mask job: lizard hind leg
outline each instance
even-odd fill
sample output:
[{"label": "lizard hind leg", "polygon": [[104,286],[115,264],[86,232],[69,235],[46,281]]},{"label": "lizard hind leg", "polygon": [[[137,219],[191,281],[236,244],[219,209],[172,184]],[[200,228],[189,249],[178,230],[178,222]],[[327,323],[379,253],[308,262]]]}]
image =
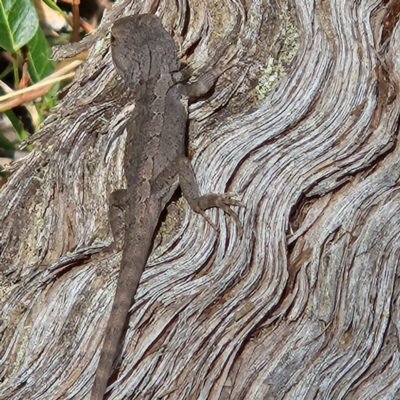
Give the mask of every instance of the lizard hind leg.
[{"label": "lizard hind leg", "polygon": [[233,195],[232,193],[228,193],[222,194],[212,193],[201,196],[199,192],[199,188],[192,168],[189,159],[183,156],[179,160],[179,182],[184,196],[193,210],[203,216],[203,217],[212,227],[218,233],[219,229],[205,213],[205,210],[209,208],[216,207],[221,209],[233,218],[238,228],[238,235],[242,236],[243,232],[243,228],[238,216],[231,208],[231,206],[235,206],[244,207],[243,203],[237,200],[232,199]]},{"label": "lizard hind leg", "polygon": [[104,249],[104,251],[109,252],[118,251],[122,249],[124,241],[125,231],[125,221],[124,216],[126,205],[126,189],[120,189],[115,191],[110,194],[109,205],[109,219],[114,240],[111,244]]},{"label": "lizard hind leg", "polygon": [[216,207],[222,209],[226,213],[233,218],[238,228],[238,235],[242,236],[243,232],[243,228],[238,216],[236,212],[231,209],[231,205],[232,206],[244,207],[243,203],[239,201],[232,198],[235,194],[231,193],[219,194],[215,193],[210,193],[197,198],[192,200],[191,208],[196,212],[202,215],[205,220],[219,233],[219,229],[211,220],[205,213],[205,210],[209,208]]}]

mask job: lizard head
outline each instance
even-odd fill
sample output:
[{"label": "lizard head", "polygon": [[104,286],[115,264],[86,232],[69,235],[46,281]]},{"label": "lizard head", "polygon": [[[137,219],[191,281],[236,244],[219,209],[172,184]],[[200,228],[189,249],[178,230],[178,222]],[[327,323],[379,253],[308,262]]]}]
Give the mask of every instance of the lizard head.
[{"label": "lizard head", "polygon": [[175,42],[172,37],[164,28],[159,18],[152,14],[140,14],[119,19],[114,24],[111,30],[111,51],[114,64],[118,73],[124,80],[127,85],[133,89],[138,86],[158,79],[161,75],[170,74],[179,69],[179,62],[177,58]]}]

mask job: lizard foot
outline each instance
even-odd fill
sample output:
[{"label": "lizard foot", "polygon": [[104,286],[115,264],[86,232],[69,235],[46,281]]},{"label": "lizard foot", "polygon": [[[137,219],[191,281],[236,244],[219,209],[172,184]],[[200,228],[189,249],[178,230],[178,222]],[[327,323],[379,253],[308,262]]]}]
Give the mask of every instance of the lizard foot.
[{"label": "lizard foot", "polygon": [[232,206],[244,207],[244,204],[238,200],[232,199],[233,193],[218,194],[212,193],[200,197],[194,200],[191,205],[194,211],[202,215],[205,220],[210,224],[217,233],[219,233],[219,229],[211,220],[205,213],[205,210],[209,208],[216,207],[221,209],[233,218],[238,228],[238,235],[242,236],[243,232],[243,228],[238,216],[237,213],[232,210],[231,207]]}]

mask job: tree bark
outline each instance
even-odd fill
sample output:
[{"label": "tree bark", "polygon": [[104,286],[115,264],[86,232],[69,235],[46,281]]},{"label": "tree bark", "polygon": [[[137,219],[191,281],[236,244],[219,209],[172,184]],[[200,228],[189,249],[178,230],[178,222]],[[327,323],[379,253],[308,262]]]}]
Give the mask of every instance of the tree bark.
[{"label": "tree bark", "polygon": [[[2,266],[1,285],[0,399],[88,399],[115,290],[121,255],[102,251],[112,240],[108,217],[108,195],[124,185],[123,152],[126,135],[122,128],[134,104],[134,98],[124,92],[111,63],[108,30],[115,19],[133,13],[156,12],[180,45],[180,58],[198,74],[234,59],[233,66],[221,76],[211,97],[191,105],[188,148],[202,192],[235,192],[246,207],[238,211],[245,230],[240,239],[234,221],[216,209],[207,212],[220,227],[220,236],[177,195],[160,227],[131,312],[118,378],[113,385],[109,399],[400,399],[399,297],[400,174],[399,149],[400,7],[396,1],[372,0],[357,1],[323,0],[220,2],[193,0],[186,2],[148,1],[118,3],[107,13],[96,36],[87,38],[82,46],[96,41],[67,94],[32,140],[36,147],[27,157],[14,165],[14,173],[0,193],[1,259]],[[78,49],[65,49],[65,57]]]}]

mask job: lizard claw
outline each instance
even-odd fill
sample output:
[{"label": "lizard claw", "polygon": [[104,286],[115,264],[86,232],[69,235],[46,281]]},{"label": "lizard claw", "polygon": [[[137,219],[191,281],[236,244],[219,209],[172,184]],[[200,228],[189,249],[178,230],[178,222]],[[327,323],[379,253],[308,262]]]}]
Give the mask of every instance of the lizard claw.
[{"label": "lizard claw", "polygon": [[214,207],[220,208],[234,219],[238,229],[238,235],[241,237],[243,233],[243,228],[238,216],[237,213],[232,210],[231,206],[245,207],[241,201],[232,198],[235,194],[231,193],[219,194],[211,193],[197,198],[193,207],[194,211],[202,215],[205,219],[213,228],[219,234],[219,229],[210,219],[205,213],[206,209]]}]

